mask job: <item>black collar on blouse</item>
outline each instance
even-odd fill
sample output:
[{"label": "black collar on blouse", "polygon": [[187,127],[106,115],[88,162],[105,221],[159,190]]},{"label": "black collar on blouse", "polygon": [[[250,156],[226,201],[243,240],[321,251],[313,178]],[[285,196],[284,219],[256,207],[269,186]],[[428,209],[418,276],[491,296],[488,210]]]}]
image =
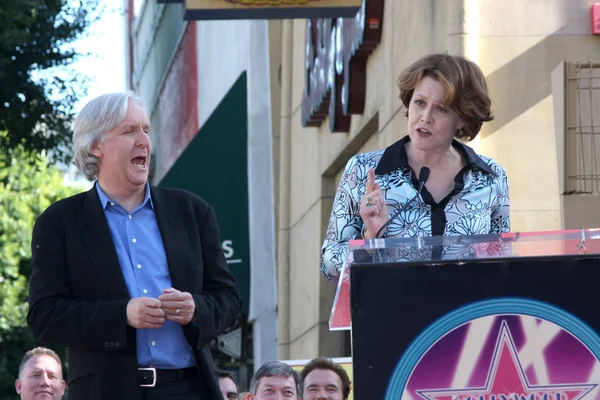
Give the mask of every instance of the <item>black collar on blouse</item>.
[{"label": "black collar on blouse", "polygon": [[[385,149],[383,154],[375,170],[376,175],[389,173],[399,168],[409,167],[405,144],[410,141],[410,137],[408,135]],[[453,140],[452,144],[465,158],[467,162],[467,165],[473,166],[489,174],[494,174],[494,172],[475,152],[472,148],[457,141],[458,140]]]}]

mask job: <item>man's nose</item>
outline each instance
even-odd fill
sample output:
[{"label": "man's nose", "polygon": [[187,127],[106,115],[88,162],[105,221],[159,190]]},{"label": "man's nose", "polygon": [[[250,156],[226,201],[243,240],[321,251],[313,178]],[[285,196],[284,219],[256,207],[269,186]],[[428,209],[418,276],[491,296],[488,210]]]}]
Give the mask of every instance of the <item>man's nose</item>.
[{"label": "man's nose", "polygon": [[50,385],[50,379],[47,374],[43,374],[42,379],[41,385],[45,387],[49,387]]},{"label": "man's nose", "polygon": [[149,136],[144,130],[140,129],[137,136],[136,144],[139,146],[148,147],[150,144],[150,138]]}]

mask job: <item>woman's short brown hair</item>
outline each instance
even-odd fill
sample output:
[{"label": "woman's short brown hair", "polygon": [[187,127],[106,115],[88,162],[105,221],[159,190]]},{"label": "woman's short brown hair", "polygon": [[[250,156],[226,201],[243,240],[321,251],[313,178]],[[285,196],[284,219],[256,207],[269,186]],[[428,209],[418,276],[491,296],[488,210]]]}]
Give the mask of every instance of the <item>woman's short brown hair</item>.
[{"label": "woman's short brown hair", "polygon": [[400,91],[400,98],[407,110],[406,115],[408,115],[408,110],[415,88],[426,75],[438,81],[444,89],[445,95],[445,106],[455,111],[465,122],[463,129],[457,132],[456,137],[465,140],[473,140],[479,132],[483,123],[494,119],[491,110],[491,101],[488,94],[487,84],[484,75],[479,67],[471,61],[463,57],[444,54],[431,54],[416,61],[400,74],[397,84]]}]

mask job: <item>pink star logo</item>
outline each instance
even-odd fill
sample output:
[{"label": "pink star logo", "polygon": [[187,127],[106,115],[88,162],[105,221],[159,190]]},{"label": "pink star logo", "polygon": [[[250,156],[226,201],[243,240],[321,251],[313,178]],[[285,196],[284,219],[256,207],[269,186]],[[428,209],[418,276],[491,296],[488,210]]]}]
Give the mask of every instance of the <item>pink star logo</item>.
[{"label": "pink star logo", "polygon": [[447,389],[421,390],[416,391],[424,400],[580,400],[594,388],[597,384],[570,384],[548,385],[530,385],[519,360],[515,344],[505,321],[503,321],[493,355],[485,386],[481,388]]}]

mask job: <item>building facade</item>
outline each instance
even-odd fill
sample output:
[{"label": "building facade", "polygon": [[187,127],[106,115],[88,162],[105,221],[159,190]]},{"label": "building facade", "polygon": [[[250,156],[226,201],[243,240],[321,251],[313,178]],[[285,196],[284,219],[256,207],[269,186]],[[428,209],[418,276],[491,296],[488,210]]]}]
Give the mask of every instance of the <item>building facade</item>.
[{"label": "building facade", "polygon": [[[386,147],[407,134],[407,124],[396,84],[399,73],[412,62],[428,53],[443,52],[466,56],[480,65],[488,81],[495,121],[485,124],[479,136],[469,144],[478,152],[496,159],[505,169],[510,181],[512,231],[535,231],[600,227],[600,218],[594,210],[600,206],[595,136],[600,130],[599,68],[593,61],[600,59],[600,37],[592,35],[591,12],[592,0],[443,0],[421,1],[395,0],[367,0],[361,14],[352,20],[183,21],[182,4],[161,4],[148,0],[131,19],[131,87],[148,103],[151,113],[156,164],[152,181],[159,184],[205,125],[242,72],[247,74],[247,115],[231,118],[246,118],[248,133],[248,194],[250,257],[249,321],[254,321],[254,366],[271,358],[306,359],[318,356],[350,356],[348,332],[329,332],[328,321],[335,287],[322,278],[319,271],[319,255],[337,184],[347,160],[354,154]],[[325,64],[337,58],[337,75]],[[214,180],[228,160],[222,160],[223,165],[215,165]],[[351,111],[351,117],[344,116],[343,109]]]},{"label": "building facade", "polygon": [[[303,97],[307,83],[307,49],[306,20],[284,21],[283,32],[280,150],[279,158],[278,281],[279,354],[281,358],[309,358],[316,355],[347,356],[347,336],[327,330],[334,287],[319,275],[319,252],[326,229],[337,184],[346,163],[353,154],[385,148],[407,134],[407,124],[396,83],[399,73],[415,60],[429,53],[442,52],[466,56],[480,65],[487,78],[495,120],[485,124],[478,138],[470,144],[477,152],[495,158],[507,171],[511,191],[511,219],[513,231],[538,231],[600,227],[597,209],[599,204],[595,158],[600,148],[589,145],[598,131],[600,103],[598,67],[585,69],[585,63],[600,59],[600,37],[592,35],[591,10],[594,1],[550,0],[464,0],[398,1],[385,0],[381,40],[366,60],[366,80],[363,112],[352,115],[348,132],[331,132],[330,117],[312,127],[303,125]],[[563,61],[571,62],[572,76],[561,75],[556,70]],[[566,81],[572,86],[569,95],[560,95]],[[580,188],[565,188],[564,180],[569,180]],[[582,63],[578,81],[572,79],[577,73],[577,62]],[[579,103],[585,115],[577,121]],[[572,116],[568,131],[564,115]],[[584,162],[576,154],[587,151]],[[590,118],[590,109],[595,112],[596,118]]]}]

